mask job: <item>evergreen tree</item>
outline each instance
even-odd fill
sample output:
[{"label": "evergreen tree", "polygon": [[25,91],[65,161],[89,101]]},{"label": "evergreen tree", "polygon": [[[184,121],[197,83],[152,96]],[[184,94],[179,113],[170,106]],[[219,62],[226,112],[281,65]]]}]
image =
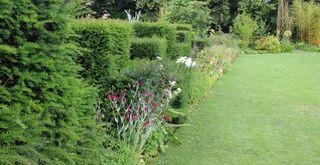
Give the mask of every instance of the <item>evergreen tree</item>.
[{"label": "evergreen tree", "polygon": [[0,164],[97,164],[102,162],[104,151],[97,126],[94,119],[94,103],[96,91],[81,80],[77,74],[81,68],[73,61],[74,46],[67,43],[70,32],[68,18],[63,0],[0,0],[0,106]]}]

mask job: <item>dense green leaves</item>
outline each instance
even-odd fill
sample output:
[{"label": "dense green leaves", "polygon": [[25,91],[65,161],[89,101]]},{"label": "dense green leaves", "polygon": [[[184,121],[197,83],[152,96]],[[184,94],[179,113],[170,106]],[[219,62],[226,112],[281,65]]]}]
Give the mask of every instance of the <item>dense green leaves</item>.
[{"label": "dense green leaves", "polygon": [[134,38],[131,48],[131,58],[143,58],[156,59],[157,57],[166,58],[167,42],[165,38],[161,38],[153,37],[151,38]]},{"label": "dense green leaves", "polygon": [[0,94],[0,151],[1,157],[0,164],[60,164],[64,163],[71,164],[103,162],[105,156],[96,153],[105,152],[102,146],[102,142],[99,138],[99,131],[94,119],[95,90],[79,79],[77,74],[80,68],[73,60],[75,46],[66,43],[70,33],[68,25],[68,16],[65,12],[63,0],[48,0],[38,1],[24,0],[18,1],[0,0],[0,39]]}]

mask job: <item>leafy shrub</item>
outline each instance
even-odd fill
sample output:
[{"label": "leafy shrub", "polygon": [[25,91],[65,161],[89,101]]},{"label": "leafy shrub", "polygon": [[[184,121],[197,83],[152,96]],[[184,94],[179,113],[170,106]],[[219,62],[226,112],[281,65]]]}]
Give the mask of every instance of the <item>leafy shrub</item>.
[{"label": "leafy shrub", "polygon": [[143,58],[156,59],[156,57],[166,58],[167,43],[166,39],[162,38],[159,38],[153,37],[151,38],[137,38],[133,39],[131,49],[131,58]]},{"label": "leafy shrub", "polygon": [[247,14],[239,14],[235,19],[233,23],[232,32],[239,36],[242,41],[242,43],[241,41],[242,46],[247,47],[249,44],[252,37],[254,33],[257,29],[258,27],[256,21],[255,21]]},{"label": "leafy shrub", "polygon": [[89,79],[92,84],[99,86],[101,90],[100,95],[104,95],[104,91],[105,92],[111,89],[111,86],[124,79],[122,72],[122,69],[126,66],[129,61],[132,31],[130,24],[124,21],[114,20],[109,20],[107,21],[103,20],[86,19],[78,20],[73,22],[72,26],[74,30],[79,37],[74,39],[80,46],[86,50],[77,58],[77,62],[81,64],[85,68],[81,71],[81,75],[85,78]]},{"label": "leafy shrub", "polygon": [[0,2],[0,26],[1,30],[0,35],[0,94],[0,153],[1,157],[0,164],[96,164],[107,161],[106,155],[108,151],[103,148],[100,131],[95,124],[93,107],[95,103],[96,90],[80,79],[77,73],[81,68],[73,60],[75,46],[68,44],[67,40],[70,35],[68,20],[63,1],[17,1],[5,0]]},{"label": "leafy shrub", "polygon": [[273,36],[266,36],[268,37],[264,37],[257,41],[256,41],[255,45],[255,49],[258,50],[266,50],[270,52],[280,52],[281,50],[281,46],[280,42],[277,37]]},{"label": "leafy shrub", "polygon": [[143,22],[140,22],[133,24],[133,27],[135,36],[141,38],[148,37],[150,38],[156,36],[161,38],[165,38],[167,41],[167,54],[169,58],[175,58],[176,55],[175,54],[174,47],[177,41],[176,40],[176,28],[174,25],[170,24],[157,22],[158,23],[150,23],[146,22],[142,23]]},{"label": "leafy shrub", "polygon": [[289,52],[293,51],[294,46],[292,44],[288,43],[281,43],[280,48],[281,52]]}]

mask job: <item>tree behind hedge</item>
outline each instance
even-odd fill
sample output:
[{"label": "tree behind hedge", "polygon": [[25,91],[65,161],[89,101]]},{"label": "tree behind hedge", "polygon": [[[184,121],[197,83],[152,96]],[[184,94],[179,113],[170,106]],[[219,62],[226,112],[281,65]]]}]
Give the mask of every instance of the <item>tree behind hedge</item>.
[{"label": "tree behind hedge", "polygon": [[106,153],[102,146],[98,128],[94,119],[94,111],[95,89],[89,87],[76,75],[81,68],[73,62],[74,46],[66,43],[70,30],[68,26],[68,14],[65,13],[63,0],[21,0],[17,1],[7,0],[0,0],[0,94],[0,164],[84,164],[88,163],[97,164],[107,157],[102,153]]}]

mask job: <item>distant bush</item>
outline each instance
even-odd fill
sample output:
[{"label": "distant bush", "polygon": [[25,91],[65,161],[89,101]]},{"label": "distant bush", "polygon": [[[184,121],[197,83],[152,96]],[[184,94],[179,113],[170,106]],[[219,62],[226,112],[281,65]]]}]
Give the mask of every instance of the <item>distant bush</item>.
[{"label": "distant bush", "polygon": [[239,36],[242,41],[241,40],[241,45],[245,47],[247,47],[248,46],[255,31],[258,29],[257,22],[252,19],[249,14],[239,14],[235,19],[233,23],[232,30],[233,33]]},{"label": "distant bush", "polygon": [[174,47],[177,41],[176,36],[176,28],[174,25],[170,24],[157,22],[158,23],[138,22],[140,23],[137,23],[133,24],[134,34],[136,37],[143,38],[148,37],[150,38],[156,36],[156,37],[165,38],[167,41],[167,54],[169,58],[175,58],[176,56]]},{"label": "distant bush", "polygon": [[255,42],[255,49],[258,50],[264,50],[275,53],[277,52],[281,52],[281,44],[277,37],[273,36],[266,36],[268,37],[264,37],[259,40]]},{"label": "distant bush", "polygon": [[132,42],[131,51],[131,58],[143,58],[156,59],[156,57],[166,58],[167,42],[165,38],[161,38],[154,37],[150,38],[134,38]]}]

